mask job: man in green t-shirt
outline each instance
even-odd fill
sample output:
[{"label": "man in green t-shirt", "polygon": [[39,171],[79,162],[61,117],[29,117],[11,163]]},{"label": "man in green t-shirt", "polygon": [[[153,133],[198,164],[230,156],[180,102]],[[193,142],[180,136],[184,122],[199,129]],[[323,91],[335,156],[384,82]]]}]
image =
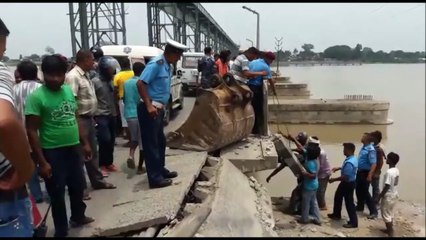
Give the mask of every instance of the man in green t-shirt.
[{"label": "man in green t-shirt", "polygon": [[68,222],[65,201],[65,185],[68,189],[71,206],[70,224],[74,227],[83,225],[94,221],[94,219],[85,216],[86,205],[83,201],[84,183],[83,163],[81,159],[81,151],[86,159],[91,159],[91,150],[87,135],[78,119],[76,102],[72,91],[68,85],[63,85],[67,68],[67,61],[59,55],[53,55],[44,57],[41,67],[44,77],[45,84],[34,91],[27,97],[25,107],[27,133],[32,148],[35,153],[41,177],[45,179],[46,188],[50,197],[52,206],[52,213],[55,229],[55,237],[63,237],[68,235]]}]

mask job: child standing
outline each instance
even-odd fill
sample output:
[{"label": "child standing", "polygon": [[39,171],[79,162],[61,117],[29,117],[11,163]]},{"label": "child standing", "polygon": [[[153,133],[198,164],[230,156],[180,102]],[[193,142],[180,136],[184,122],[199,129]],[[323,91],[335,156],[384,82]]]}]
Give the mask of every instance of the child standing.
[{"label": "child standing", "polygon": [[316,196],[319,184],[317,175],[318,171],[319,164],[317,159],[319,156],[321,151],[318,144],[308,143],[308,146],[304,150],[306,160],[304,164],[304,169],[302,169],[303,181],[302,207],[302,216],[300,222],[298,223],[307,224],[309,219],[309,215],[313,215],[314,219],[313,218],[312,222],[317,225],[321,225],[319,208]]},{"label": "child standing", "polygon": [[396,165],[399,161],[399,155],[393,152],[392,152],[387,155],[386,163],[389,167],[384,176],[383,183],[383,189],[382,191],[376,200],[377,204],[381,199],[381,214],[386,226],[386,229],[382,231],[388,234],[389,238],[394,236],[393,224],[394,212],[394,208],[398,198],[398,194],[397,187],[399,180],[399,171],[396,167]]}]

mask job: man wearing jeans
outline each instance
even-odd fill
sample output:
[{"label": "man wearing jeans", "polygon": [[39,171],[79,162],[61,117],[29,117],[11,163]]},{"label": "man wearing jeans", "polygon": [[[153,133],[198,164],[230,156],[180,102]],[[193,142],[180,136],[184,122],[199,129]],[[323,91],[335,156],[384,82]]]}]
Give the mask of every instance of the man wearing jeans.
[{"label": "man wearing jeans", "polygon": [[93,218],[85,216],[86,205],[83,201],[84,187],[84,178],[81,154],[83,150],[85,160],[91,160],[91,148],[84,127],[78,116],[76,100],[70,87],[64,83],[67,66],[67,61],[57,54],[44,57],[41,67],[44,77],[45,84],[37,89],[28,96],[25,104],[26,126],[29,140],[39,166],[40,175],[44,178],[46,186],[52,205],[52,215],[55,228],[55,237],[64,237],[68,235],[68,223],[65,199],[65,187],[67,186],[70,200],[71,210],[70,225],[76,227],[93,222]]},{"label": "man wearing jeans", "polygon": [[97,100],[93,84],[88,75],[93,68],[94,64],[94,58],[92,52],[85,50],[80,50],[76,56],[76,65],[66,76],[65,81],[72,89],[78,105],[78,111],[80,119],[84,125],[84,127],[88,132],[88,137],[92,151],[92,158],[84,163],[93,189],[114,189],[115,186],[106,182],[99,168],[99,162],[96,137],[96,132],[94,119],[94,115],[97,108]]},{"label": "man wearing jeans", "polygon": [[370,212],[369,219],[373,219],[377,218],[378,212],[373,199],[369,191],[370,183],[372,182],[374,171],[375,173],[377,159],[376,151],[372,143],[373,141],[371,135],[365,132],[361,140],[363,144],[358,156],[358,170],[356,180],[356,187],[357,205],[356,210],[362,212],[364,209],[364,204],[367,204]]},{"label": "man wearing jeans", "polygon": [[349,218],[349,222],[342,227],[349,228],[358,228],[358,220],[355,208],[353,196],[354,191],[356,183],[356,176],[358,165],[358,159],[354,156],[355,146],[353,143],[343,143],[344,148],[343,152],[346,157],[341,167],[337,168],[333,168],[332,172],[341,171],[341,176],[337,178],[330,178],[329,182],[332,183],[336,181],[341,181],[335,193],[334,202],[333,213],[329,214],[328,213],[328,217],[334,220],[340,220],[341,218],[342,201],[344,199]]},{"label": "man wearing jeans", "polygon": [[[12,88],[13,84],[13,77],[7,66],[0,61],[0,238],[15,237],[32,237],[33,233],[33,227],[31,221],[31,204],[25,184],[29,181],[34,170],[34,164],[30,157],[30,150],[23,126],[15,110],[15,101]],[[0,58],[1,60],[6,49],[6,39],[10,32],[0,18]]]},{"label": "man wearing jeans", "polygon": [[176,63],[181,57],[186,46],[168,39],[164,53],[154,58],[147,64],[145,69],[140,77],[140,81],[137,82],[138,91],[141,98],[141,102],[138,106],[138,116],[143,147],[145,155],[145,162],[148,178],[150,188],[166,187],[172,184],[171,178],[177,177],[177,172],[171,172],[165,168],[165,159],[166,141],[164,133],[164,108],[168,103],[170,97],[171,75],[170,64]]},{"label": "man wearing jeans", "polygon": [[109,56],[105,56],[100,59],[98,67],[99,71],[99,77],[95,77],[93,81],[98,102],[98,106],[95,119],[97,123],[97,133],[99,144],[99,150],[100,166],[103,171],[117,172],[118,168],[113,164],[114,160],[114,149],[116,133],[116,120],[117,112],[114,99],[114,91],[112,83],[115,70],[115,65],[118,62],[113,58]]}]

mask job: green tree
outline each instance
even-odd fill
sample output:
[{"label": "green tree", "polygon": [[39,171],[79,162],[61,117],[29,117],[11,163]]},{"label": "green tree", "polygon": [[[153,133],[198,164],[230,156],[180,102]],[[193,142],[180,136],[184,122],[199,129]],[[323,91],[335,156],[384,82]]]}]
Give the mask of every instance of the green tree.
[{"label": "green tree", "polygon": [[324,58],[328,58],[333,59],[346,61],[351,59],[352,57],[352,50],[349,46],[345,45],[337,45],[328,48],[324,50]]},{"label": "green tree", "polygon": [[293,51],[293,56],[297,56],[299,52],[296,47]]},{"label": "green tree", "polygon": [[7,62],[11,59],[10,58],[4,55],[2,59],[0,59],[2,61]]},{"label": "green tree", "polygon": [[304,46],[303,44],[301,48],[305,51],[303,52],[313,52],[310,50],[314,49],[314,45],[310,44],[304,44]]},{"label": "green tree", "polygon": [[55,50],[51,47],[50,46],[46,46],[45,51],[47,53],[51,55],[55,54]]},{"label": "green tree", "polygon": [[26,57],[28,59],[34,61],[40,61],[41,59],[39,55],[37,54],[31,54],[30,56]]}]

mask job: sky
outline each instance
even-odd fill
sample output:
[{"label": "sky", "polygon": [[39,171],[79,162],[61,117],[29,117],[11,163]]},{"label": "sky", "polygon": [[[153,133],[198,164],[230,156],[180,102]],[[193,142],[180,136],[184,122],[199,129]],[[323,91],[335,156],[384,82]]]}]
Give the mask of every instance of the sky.
[{"label": "sky", "polygon": [[[283,50],[301,49],[302,44],[309,43],[314,45],[313,51],[318,52],[334,45],[347,45],[353,48],[358,42],[364,47],[371,47],[374,51],[382,50],[388,52],[392,50],[415,51],[425,51],[425,3],[419,3],[201,3],[204,7],[228,35],[243,48],[251,47],[251,43],[245,39],[250,39],[256,43],[256,15],[243,9],[244,5],[260,13],[260,50],[275,50],[275,38],[283,38]],[[46,46],[52,46],[57,53],[61,53],[67,56],[71,56],[71,37],[68,10],[68,3],[0,3],[0,17],[7,25],[11,33],[8,38],[6,56],[13,58],[18,58],[20,54],[27,56],[33,53],[44,54]],[[146,7],[146,3],[125,3],[128,14],[126,17],[127,43],[133,45],[148,45],[148,37]]]}]

